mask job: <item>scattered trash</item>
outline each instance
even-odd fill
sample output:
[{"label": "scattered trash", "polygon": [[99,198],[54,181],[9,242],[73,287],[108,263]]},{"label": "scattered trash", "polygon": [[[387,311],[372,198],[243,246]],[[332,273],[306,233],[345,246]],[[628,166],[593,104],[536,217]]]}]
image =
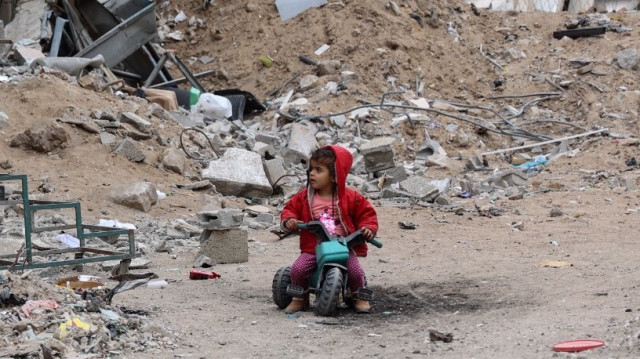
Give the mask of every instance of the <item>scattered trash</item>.
[{"label": "scattered trash", "polygon": [[4,308],[7,307],[12,306],[21,305],[25,303],[26,299],[22,298],[21,298],[13,293],[11,291],[9,287],[4,287],[0,292],[0,307]]},{"label": "scattered trash", "polygon": [[58,339],[65,338],[69,335],[69,331],[74,328],[77,328],[84,331],[88,331],[91,330],[91,323],[88,323],[77,317],[74,318],[63,323],[59,325],[56,335]]},{"label": "scattered trash", "polygon": [[418,226],[419,225],[407,222],[403,222],[401,221],[397,223],[401,229],[412,230],[416,229]]},{"label": "scattered trash", "polygon": [[541,262],[536,265],[538,267],[561,268],[572,267],[573,265],[572,263],[564,261],[552,260],[546,260]]},{"label": "scattered trash", "polygon": [[452,342],[453,338],[453,333],[443,333],[436,330],[430,329],[429,330],[429,337],[430,341],[434,342],[437,341],[442,341],[446,343]]},{"label": "scattered trash", "polygon": [[548,159],[544,155],[540,155],[535,157],[534,161],[529,161],[513,167],[521,169],[526,173],[538,172],[540,170],[541,166],[547,163]]},{"label": "scattered trash", "polygon": [[54,300],[28,300],[21,308],[22,312],[28,317],[31,317],[32,313],[38,315],[42,313],[47,309],[55,309],[59,307],[58,303]]},{"label": "scattered trash", "polygon": [[330,46],[326,44],[324,44],[317,49],[314,52],[315,55],[319,56],[323,54],[325,52],[330,48]]},{"label": "scattered trash", "polygon": [[102,278],[96,276],[84,275],[75,276],[62,278],[58,280],[57,285],[63,287],[71,289],[84,288],[91,288],[100,287],[104,285]]},{"label": "scattered trash", "polygon": [[55,239],[64,244],[68,247],[71,248],[78,248],[80,247],[80,243],[79,239],[78,239],[73,236],[66,233],[63,233],[56,236]]},{"label": "scattered trash", "polygon": [[191,269],[189,276],[190,279],[193,280],[212,279],[219,278],[222,277],[218,274],[214,272],[203,271],[194,269]]},{"label": "scattered trash", "polygon": [[155,280],[151,281],[148,281],[147,286],[149,288],[159,289],[163,289],[167,287],[168,286],[168,282],[165,280]]},{"label": "scattered trash", "polygon": [[268,68],[272,66],[274,62],[273,58],[267,55],[263,55],[259,57],[259,59],[262,63],[264,66]]},{"label": "scattered trash", "polygon": [[601,27],[595,27],[591,28],[583,28],[573,29],[554,31],[553,36],[554,38],[559,40],[566,36],[567,37],[574,39],[581,37],[587,37],[601,35],[605,34],[607,28]]},{"label": "scattered trash", "polygon": [[602,347],[606,344],[601,340],[589,339],[585,339],[583,340],[574,340],[562,342],[553,345],[553,350],[559,352],[578,352],[596,348]]}]

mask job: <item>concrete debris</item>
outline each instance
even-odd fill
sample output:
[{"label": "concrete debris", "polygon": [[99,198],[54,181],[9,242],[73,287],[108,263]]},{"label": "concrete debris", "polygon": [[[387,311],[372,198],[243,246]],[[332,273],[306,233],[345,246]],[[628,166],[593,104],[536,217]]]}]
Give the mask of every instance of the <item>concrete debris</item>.
[{"label": "concrete debris", "polygon": [[200,222],[201,227],[210,230],[216,230],[233,228],[241,226],[244,218],[244,214],[241,210],[235,209],[223,209],[225,210],[207,211],[202,211],[197,213],[197,216]]},{"label": "concrete debris", "polygon": [[213,230],[205,229],[200,238],[201,246],[200,254],[208,256],[216,263],[222,264],[227,263],[242,263],[248,261],[248,234],[247,230],[238,228],[233,229]]},{"label": "concrete debris", "polygon": [[415,197],[423,201],[429,202],[433,202],[440,192],[440,190],[429,181],[425,178],[420,176],[411,176],[405,180],[400,183],[400,188],[408,193],[410,193],[412,197]]},{"label": "concrete debris", "polygon": [[146,155],[139,149],[134,141],[128,139],[124,139],[126,140],[121,141],[113,151],[116,154],[124,157],[133,162],[142,162],[146,160]]},{"label": "concrete debris", "polygon": [[269,197],[272,193],[272,188],[263,168],[261,156],[253,152],[236,148],[231,148],[226,151],[221,159],[209,162],[208,167],[202,170],[202,177],[209,180],[215,185],[217,190],[224,195],[233,196],[256,197]]},{"label": "concrete debris", "polygon": [[184,152],[180,150],[173,148],[168,148],[162,153],[161,158],[161,163],[164,168],[178,174],[183,174],[185,166],[186,158]]},{"label": "concrete debris", "polygon": [[139,210],[147,213],[155,203],[156,204],[158,200],[158,195],[156,189],[152,184],[144,182],[135,183],[116,192],[112,193],[112,200],[116,203]]},{"label": "concrete debris", "polygon": [[10,146],[33,150],[44,153],[52,152],[52,151],[66,148],[69,140],[69,136],[64,128],[54,123],[40,122],[12,139]]},{"label": "concrete debris", "polygon": [[146,133],[150,132],[152,125],[148,120],[146,120],[132,112],[122,112],[119,116],[120,121],[124,123],[130,124],[140,131]]},{"label": "concrete debris", "polygon": [[307,126],[299,123],[295,123],[291,125],[289,141],[285,149],[282,154],[282,156],[286,162],[295,164],[300,163],[306,164],[313,150],[314,150],[320,147],[315,136],[316,129],[311,125]]},{"label": "concrete debris", "polygon": [[394,137],[378,137],[360,146],[360,152],[364,157],[365,163],[365,167],[368,172],[374,172],[392,168],[395,168],[393,145],[396,141]]},{"label": "concrete debris", "polygon": [[[0,277],[13,283],[9,292],[14,304],[6,303],[0,318],[0,333],[5,338],[14,337],[13,341],[16,345],[4,347],[2,353],[8,357],[36,357],[40,354],[45,353],[44,357],[80,357],[101,355],[104,351],[125,350],[133,352],[144,352],[149,346],[171,350],[179,346],[180,338],[164,327],[150,322],[146,317],[149,313],[142,310],[130,310],[106,301],[105,292],[109,289],[102,286],[82,289],[82,296],[77,292],[45,282],[36,275],[15,275],[5,271],[0,273]],[[28,316],[23,312],[25,308],[31,308]],[[117,293],[111,300],[116,303],[118,297]],[[117,283],[106,286],[116,287]]]}]

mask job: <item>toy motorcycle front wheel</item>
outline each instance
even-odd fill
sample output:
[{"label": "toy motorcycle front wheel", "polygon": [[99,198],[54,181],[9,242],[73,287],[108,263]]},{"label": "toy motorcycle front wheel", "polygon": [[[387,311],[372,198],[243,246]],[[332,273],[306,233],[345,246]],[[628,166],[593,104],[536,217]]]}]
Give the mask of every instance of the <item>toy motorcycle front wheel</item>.
[{"label": "toy motorcycle front wheel", "polygon": [[280,309],[284,309],[290,304],[292,300],[292,296],[287,293],[287,288],[290,283],[291,285],[290,269],[289,265],[286,267],[281,267],[276,273],[273,280],[272,285],[272,293],[273,299],[275,303]]},{"label": "toy motorcycle front wheel", "polygon": [[343,284],[344,280],[342,272],[339,268],[334,267],[328,270],[322,287],[316,294],[315,313],[321,316],[327,316],[334,315],[336,312],[341,300],[343,289]]}]

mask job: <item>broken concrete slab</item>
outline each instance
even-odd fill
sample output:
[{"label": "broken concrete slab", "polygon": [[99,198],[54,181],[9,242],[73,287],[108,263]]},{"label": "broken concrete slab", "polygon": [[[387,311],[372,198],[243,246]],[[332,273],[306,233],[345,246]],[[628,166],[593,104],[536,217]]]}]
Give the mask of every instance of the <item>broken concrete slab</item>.
[{"label": "broken concrete slab", "polygon": [[129,124],[133,126],[138,130],[147,133],[151,131],[152,125],[149,121],[139,116],[132,112],[125,111],[120,113],[119,117],[121,122]]},{"label": "broken concrete slab", "polygon": [[516,170],[509,170],[497,174],[491,177],[488,182],[500,187],[504,188],[514,186],[525,186],[529,183],[526,175]]},{"label": "broken concrete slab", "polygon": [[242,263],[248,261],[248,231],[240,229],[210,230],[206,229],[200,237],[201,247],[199,254],[208,256],[214,261],[221,264],[228,263]]},{"label": "broken concrete slab", "polygon": [[156,188],[152,184],[145,182],[138,182],[123,188],[120,191],[112,193],[112,199],[115,203],[139,210],[147,212],[151,209],[152,205],[156,204],[158,200],[158,196]]},{"label": "broken concrete slab", "polygon": [[293,123],[291,126],[290,137],[287,146],[283,151],[282,156],[286,162],[296,164],[301,163],[306,164],[312,152],[320,146],[316,139],[315,134],[316,130],[315,128],[298,123]]},{"label": "broken concrete slab", "polygon": [[365,167],[368,172],[374,172],[392,168],[395,168],[393,145],[396,140],[392,137],[378,137],[360,146],[360,152],[364,157],[365,163]]},{"label": "broken concrete slab", "polygon": [[114,149],[113,153],[120,155],[128,159],[133,162],[142,162],[146,159],[146,155],[139,149],[137,147],[135,143],[129,139],[125,139]]},{"label": "broken concrete slab", "polygon": [[264,162],[264,169],[267,177],[271,186],[275,186],[277,182],[279,184],[283,183],[282,179],[287,173],[284,167],[284,159],[280,157],[273,158],[275,159],[268,160]]},{"label": "broken concrete slab", "polygon": [[385,186],[391,185],[393,183],[397,183],[403,181],[408,178],[408,176],[404,165],[398,165],[391,169],[381,171],[374,174],[378,177],[385,176]]},{"label": "broken concrete slab", "polygon": [[186,160],[186,157],[183,151],[175,148],[167,148],[161,156],[161,163],[164,168],[171,171],[179,174],[183,174]]},{"label": "broken concrete slab", "polygon": [[421,176],[412,176],[407,179],[401,182],[400,183],[400,189],[401,189],[409,193],[414,197],[418,198],[424,201],[431,202],[437,197],[440,192],[438,187],[434,186],[430,181],[425,178]]},{"label": "broken concrete slab", "polygon": [[226,151],[221,159],[210,161],[208,167],[202,170],[202,177],[209,180],[215,185],[217,190],[224,195],[231,196],[256,197],[269,197],[272,193],[272,188],[266,175],[263,166],[260,154],[237,148],[231,148]]},{"label": "broken concrete slab", "polygon": [[201,226],[206,229],[213,230],[218,230],[239,227],[243,223],[244,213],[238,209],[220,209],[222,210],[204,211],[198,212],[197,215]]},{"label": "broken concrete slab", "polygon": [[[140,269],[148,269],[151,263],[151,261],[147,259],[141,258],[133,258],[128,268],[133,270]],[[108,271],[112,270],[115,266],[120,266],[120,260],[115,260],[113,261],[106,261],[101,263],[102,270]]]}]

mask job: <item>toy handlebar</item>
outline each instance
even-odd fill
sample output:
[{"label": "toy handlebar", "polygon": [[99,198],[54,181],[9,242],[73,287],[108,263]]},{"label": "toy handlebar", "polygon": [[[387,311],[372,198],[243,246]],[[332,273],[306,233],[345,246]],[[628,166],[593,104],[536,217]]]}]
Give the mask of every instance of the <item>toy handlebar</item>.
[{"label": "toy handlebar", "polygon": [[378,248],[382,248],[383,244],[379,241],[375,239],[370,239],[372,240],[367,240],[367,242],[371,243],[373,245]]},{"label": "toy handlebar", "polygon": [[[298,230],[309,230],[315,234],[321,237],[321,240],[329,240],[330,236],[325,227],[318,221],[311,221],[313,222],[302,223],[298,223]],[[382,248],[383,244],[379,241],[375,239],[365,240],[378,248]],[[347,237],[355,236],[352,238],[354,238],[362,233],[358,230]]]}]

